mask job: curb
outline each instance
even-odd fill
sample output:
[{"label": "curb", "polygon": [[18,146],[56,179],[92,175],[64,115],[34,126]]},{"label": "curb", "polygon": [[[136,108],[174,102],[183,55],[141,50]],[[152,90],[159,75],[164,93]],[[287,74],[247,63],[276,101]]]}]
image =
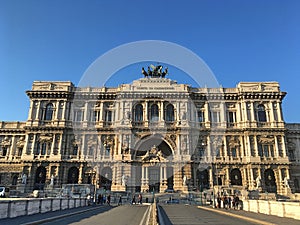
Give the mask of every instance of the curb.
[{"label": "curb", "polygon": [[262,220],[251,218],[239,215],[234,214],[229,212],[219,211],[221,210],[216,210],[214,209],[201,206],[197,206],[197,208],[209,211],[215,212],[221,214],[226,215],[237,218],[242,219],[247,221],[252,222],[263,225],[276,225],[273,223],[267,222]]}]

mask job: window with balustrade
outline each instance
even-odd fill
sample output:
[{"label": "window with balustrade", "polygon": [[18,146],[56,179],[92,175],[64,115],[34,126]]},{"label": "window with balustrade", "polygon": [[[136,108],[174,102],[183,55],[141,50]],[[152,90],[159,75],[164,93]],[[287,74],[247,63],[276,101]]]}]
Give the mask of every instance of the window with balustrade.
[{"label": "window with balustrade", "polygon": [[258,104],[257,111],[257,121],[260,122],[267,122],[267,119],[265,107],[264,105],[260,104],[259,106]]},{"label": "window with balustrade", "polygon": [[157,104],[152,104],[150,108],[150,113],[149,118],[150,116],[150,122],[157,122],[159,119],[159,109]]},{"label": "window with balustrade", "polygon": [[48,120],[46,121],[52,120],[53,114],[53,105],[54,104],[50,103],[46,105],[44,116],[44,120]]},{"label": "window with balustrade", "polygon": [[143,120],[143,106],[141,104],[137,104],[135,107],[134,116],[135,121],[138,122],[142,122]]},{"label": "window with balustrade", "polygon": [[173,122],[175,120],[174,115],[174,106],[172,104],[168,104],[166,108],[165,117],[165,121],[169,122]]}]

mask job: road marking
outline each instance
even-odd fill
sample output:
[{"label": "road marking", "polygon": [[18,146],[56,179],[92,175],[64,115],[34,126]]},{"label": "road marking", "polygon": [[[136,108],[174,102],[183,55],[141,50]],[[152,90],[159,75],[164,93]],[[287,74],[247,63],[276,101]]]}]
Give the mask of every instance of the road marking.
[{"label": "road marking", "polygon": [[139,225],[143,225],[144,223],[144,221],[148,212],[150,208],[150,206],[148,206],[146,211],[145,212]]},{"label": "road marking", "polygon": [[234,217],[245,220],[259,224],[264,225],[276,225],[276,224],[260,220],[247,217],[239,215],[238,215],[231,213],[217,210],[201,206],[197,206],[198,208],[203,209],[208,211],[212,211],[217,213],[226,215]]},{"label": "road marking", "polygon": [[63,219],[61,218],[72,216],[77,214],[81,214],[86,212],[95,210],[99,209],[98,207],[96,208],[92,208],[88,209],[75,212],[63,214],[64,215],[55,216],[43,219],[30,222],[21,224],[19,225],[36,225],[44,223],[54,221],[52,220]]}]

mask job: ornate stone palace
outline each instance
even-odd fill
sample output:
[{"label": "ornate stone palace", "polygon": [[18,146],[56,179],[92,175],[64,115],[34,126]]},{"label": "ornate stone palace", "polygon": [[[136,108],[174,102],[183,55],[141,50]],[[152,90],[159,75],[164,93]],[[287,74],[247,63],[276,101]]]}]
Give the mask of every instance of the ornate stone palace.
[{"label": "ornate stone palace", "polygon": [[135,81],[131,84],[123,84],[118,87],[84,88],[75,87],[72,82],[59,82],[37,81],[33,82],[32,89],[26,92],[30,100],[30,106],[27,122],[0,122],[0,186],[6,186],[16,190],[22,184],[26,193],[36,189],[42,189],[51,185],[58,188],[63,184],[94,184],[99,188],[115,191],[151,191],[162,192],[168,189],[185,191],[218,188],[276,193],[282,195],[289,195],[300,191],[299,183],[300,177],[300,124],[285,124],[282,114],[282,101],[287,93],[281,91],[278,82],[241,82],[234,88],[195,88],[158,75],[152,76],[143,70],[145,77]]}]

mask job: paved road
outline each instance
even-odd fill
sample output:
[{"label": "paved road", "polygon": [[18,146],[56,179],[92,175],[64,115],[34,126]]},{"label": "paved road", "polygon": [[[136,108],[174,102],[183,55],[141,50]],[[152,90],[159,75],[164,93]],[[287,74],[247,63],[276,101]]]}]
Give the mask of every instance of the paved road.
[{"label": "paved road", "polygon": [[97,213],[97,211],[92,211],[67,217],[62,218],[57,220],[46,223],[41,224],[48,225],[52,224],[55,225],[63,225],[67,224],[78,225],[116,225],[120,224],[125,225],[139,225],[146,224],[141,221],[145,221],[147,217],[147,210],[149,206],[145,205],[141,206],[142,205],[126,205],[122,206],[116,207],[108,211],[101,213],[102,212]]},{"label": "paved road", "polygon": [[199,209],[192,205],[178,205],[161,205],[161,211],[165,218],[167,214],[168,219],[164,225],[197,225],[205,224],[218,225],[223,225],[227,224],[234,225],[241,225],[239,224],[248,225],[252,225],[257,223],[247,222],[243,220],[224,215],[219,214],[215,212],[212,212]]}]

